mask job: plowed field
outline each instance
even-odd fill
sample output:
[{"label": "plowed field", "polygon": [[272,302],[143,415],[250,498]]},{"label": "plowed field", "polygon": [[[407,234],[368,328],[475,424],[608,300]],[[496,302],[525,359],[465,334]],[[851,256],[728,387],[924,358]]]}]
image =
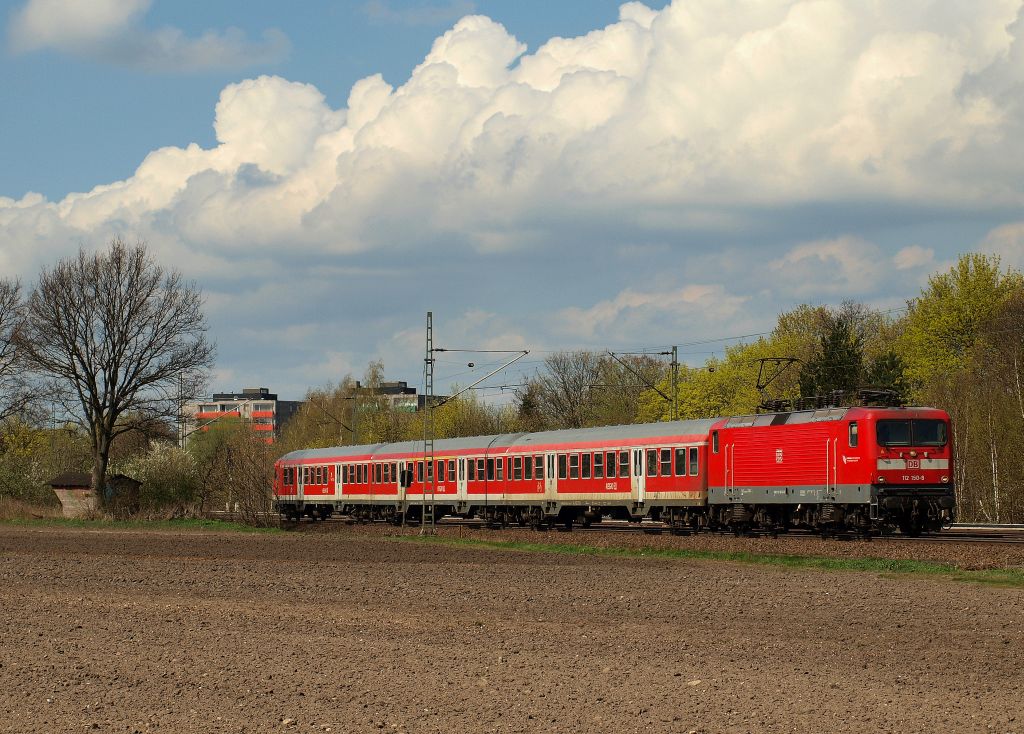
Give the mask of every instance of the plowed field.
[{"label": "plowed field", "polygon": [[0,731],[5,732],[590,732],[1024,732],[1024,590],[864,572],[823,572],[665,558],[612,558],[487,550],[403,541],[358,533],[250,535],[228,533],[96,531],[0,528]]}]

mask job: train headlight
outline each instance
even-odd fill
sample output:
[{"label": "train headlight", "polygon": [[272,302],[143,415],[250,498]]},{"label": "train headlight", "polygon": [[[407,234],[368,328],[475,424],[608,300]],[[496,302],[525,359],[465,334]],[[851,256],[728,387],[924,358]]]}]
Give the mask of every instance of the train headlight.
[{"label": "train headlight", "polygon": [[949,478],[945,475],[941,477],[941,482],[943,483],[947,483]]},{"label": "train headlight", "polygon": [[879,484],[880,483],[884,483],[885,482],[885,478],[881,476],[879,476],[877,480]]}]

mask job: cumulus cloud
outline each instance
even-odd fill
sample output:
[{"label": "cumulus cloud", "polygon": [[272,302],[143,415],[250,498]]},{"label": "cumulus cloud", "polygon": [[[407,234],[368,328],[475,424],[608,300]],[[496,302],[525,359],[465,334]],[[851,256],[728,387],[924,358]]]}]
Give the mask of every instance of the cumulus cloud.
[{"label": "cumulus cloud", "polygon": [[196,38],[189,38],[179,28],[167,27],[151,30],[141,26],[153,0],[92,0],[87,3],[76,0],[29,0],[24,6],[13,14],[8,29],[10,48],[17,53],[51,48],[113,64],[156,70],[191,71],[212,68],[239,68],[278,60],[286,54],[290,45],[286,36],[277,29],[266,30],[261,41],[250,40],[240,29],[230,28],[222,32],[209,31]]},{"label": "cumulus cloud", "polygon": [[[358,298],[403,299],[417,315],[435,298],[481,288],[479,272],[501,271],[523,283],[519,298],[560,315],[527,329],[522,323],[491,324],[498,334],[515,335],[544,329],[594,339],[681,315],[705,329],[704,301],[719,299],[732,309],[757,309],[732,287],[708,286],[741,271],[753,271],[744,293],[770,291],[778,298],[858,298],[935,265],[933,249],[903,241],[882,249],[871,233],[825,220],[855,210],[867,220],[880,211],[905,227],[932,222],[936,210],[948,218],[1020,211],[1024,197],[1024,14],[1022,0],[981,0],[972,4],[866,3],[855,0],[677,0],[658,11],[638,2],[624,3],[615,22],[575,38],[553,38],[531,51],[498,22],[480,15],[465,16],[442,34],[404,82],[393,86],[377,74],[354,83],[345,104],[335,109],[315,86],[268,75],[226,86],[214,111],[215,146],[164,147],[149,154],[131,177],[51,202],[35,194],[0,201],[0,252],[4,266],[21,273],[80,242],[99,244],[113,233],[142,238],[189,274],[245,282],[296,267],[417,267],[445,263],[428,288],[420,274],[373,290],[317,289],[317,303],[353,305]],[[76,24],[69,0],[32,0],[12,20],[12,43],[21,50],[52,47],[98,53],[141,26],[149,0],[98,1],[96,15]],[[654,283],[662,269],[736,252],[730,275],[706,270]],[[156,66],[201,42],[171,32]],[[510,287],[496,278],[480,303]],[[210,48],[232,47],[226,33],[211,36]],[[402,332],[397,321],[380,322],[389,334]],[[456,9],[459,2],[415,7]],[[474,262],[473,276],[457,268]]]},{"label": "cumulus cloud", "polygon": [[935,253],[933,248],[928,248],[917,245],[913,245],[901,249],[893,256],[893,262],[897,270],[906,270],[925,267],[933,264],[935,259]]},{"label": "cumulus cloud", "polygon": [[566,336],[589,343],[628,343],[637,341],[638,335],[657,332],[667,327],[674,333],[693,332],[695,328],[706,329],[713,323],[721,324],[733,320],[748,299],[728,293],[722,285],[687,285],[667,291],[625,289],[612,298],[585,308],[571,307],[561,310],[555,317],[556,330]]},{"label": "cumulus cloud", "polygon": [[1000,256],[1004,265],[1013,267],[1019,270],[1024,270],[1024,221],[1017,221],[995,228],[986,236],[979,249],[984,252],[994,253]]}]

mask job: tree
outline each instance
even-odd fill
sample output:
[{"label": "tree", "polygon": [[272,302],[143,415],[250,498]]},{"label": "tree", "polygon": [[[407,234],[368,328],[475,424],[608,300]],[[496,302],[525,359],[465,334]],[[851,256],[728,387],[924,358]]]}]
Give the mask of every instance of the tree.
[{"label": "tree", "polygon": [[601,359],[593,352],[577,351],[573,352],[557,352],[545,358],[544,367],[532,380],[531,394],[536,396],[546,424],[552,428],[579,428],[590,425],[593,414],[590,389],[601,381]]},{"label": "tree", "polygon": [[847,302],[836,312],[824,310],[816,350],[811,360],[805,363],[800,373],[800,386],[803,396],[825,395],[837,391],[847,393],[856,391],[860,386],[864,369],[864,319],[865,309],[861,306]]},{"label": "tree", "polygon": [[28,405],[32,396],[25,374],[22,356],[17,343],[23,324],[23,308],[20,283],[16,280],[0,279],[0,421],[20,412]]},{"label": "tree", "polygon": [[206,370],[212,366],[215,348],[207,339],[200,290],[183,281],[179,273],[156,264],[143,243],[132,247],[115,238],[107,251],[89,254],[81,248],[77,256],[59,261],[52,269],[43,269],[27,301],[25,323],[16,340],[29,364],[48,378],[69,413],[77,415],[89,436],[92,449],[92,487],[102,494],[113,440],[121,434],[172,418],[178,411],[178,401],[195,398],[200,392]]},{"label": "tree", "polygon": [[999,257],[970,252],[961,256],[956,264],[946,273],[933,275],[919,297],[908,302],[908,311],[900,344],[900,353],[907,366],[907,376],[915,389],[919,392],[938,376],[953,374],[966,365],[979,332],[1010,295],[1024,286],[1024,278],[1014,270],[1003,272]]}]

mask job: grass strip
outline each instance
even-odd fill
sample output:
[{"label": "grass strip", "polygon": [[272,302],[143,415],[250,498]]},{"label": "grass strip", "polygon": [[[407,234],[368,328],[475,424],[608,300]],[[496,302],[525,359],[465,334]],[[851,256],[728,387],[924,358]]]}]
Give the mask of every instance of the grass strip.
[{"label": "grass strip", "polygon": [[1024,587],[1024,569],[1012,568],[973,570],[961,569],[952,564],[929,561],[903,560],[866,557],[862,558],[843,558],[742,552],[676,549],[605,547],[572,544],[482,540],[439,536],[393,536],[394,540],[413,541],[494,550],[623,558],[659,558],[724,561],[789,569],[871,572],[884,574],[914,576],[1009,587]]},{"label": "grass strip", "polygon": [[0,519],[0,526],[82,529],[87,530],[142,530],[165,531],[227,532],[252,533],[283,533],[279,528],[269,527],[257,527],[234,522],[199,518],[186,518],[167,520],[118,520],[63,518],[35,518],[31,519]]}]

